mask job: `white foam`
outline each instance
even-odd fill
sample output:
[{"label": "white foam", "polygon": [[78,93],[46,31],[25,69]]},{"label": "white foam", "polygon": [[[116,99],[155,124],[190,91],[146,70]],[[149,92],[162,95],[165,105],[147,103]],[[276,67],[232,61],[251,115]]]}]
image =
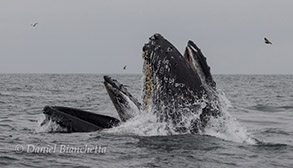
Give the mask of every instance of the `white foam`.
[{"label": "white foam", "polygon": [[44,114],[43,116],[39,118],[37,124],[39,125],[37,125],[35,130],[37,133],[46,132],[67,132],[67,129],[62,127],[58,124],[55,122],[51,120],[47,121],[45,124],[41,125],[42,121],[43,122],[45,118]]},{"label": "white foam", "polygon": [[110,133],[121,135],[129,135],[148,136],[153,136],[164,135],[168,135],[168,133],[166,130],[166,123],[158,122],[157,123],[157,118],[153,113],[149,112],[144,112],[127,121],[127,122],[122,123],[120,126],[116,127],[106,130],[104,130],[105,132]]}]

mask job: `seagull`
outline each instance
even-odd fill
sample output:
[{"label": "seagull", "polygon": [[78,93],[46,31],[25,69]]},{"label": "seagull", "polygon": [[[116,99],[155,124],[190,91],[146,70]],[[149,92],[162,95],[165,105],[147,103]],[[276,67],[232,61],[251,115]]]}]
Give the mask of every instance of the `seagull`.
[{"label": "seagull", "polygon": [[264,38],[266,44],[273,44],[266,38]]},{"label": "seagull", "polygon": [[31,24],[32,27],[34,27],[39,23],[35,22],[37,23]]},{"label": "seagull", "polygon": [[127,66],[126,67],[126,64],[123,68],[125,71]]}]

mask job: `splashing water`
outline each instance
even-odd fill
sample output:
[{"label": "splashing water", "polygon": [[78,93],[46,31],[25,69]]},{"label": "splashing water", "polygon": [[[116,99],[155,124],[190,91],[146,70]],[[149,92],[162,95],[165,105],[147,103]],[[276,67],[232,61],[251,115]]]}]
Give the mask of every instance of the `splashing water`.
[{"label": "splashing water", "polygon": [[[228,109],[232,106],[230,102],[223,93],[219,94],[220,103],[220,107],[223,114],[221,117],[215,118],[211,118],[207,126],[201,134],[206,135],[212,136],[229,141],[237,142],[242,143],[255,144],[257,143],[255,139],[251,137],[251,135],[247,132],[245,128],[240,125],[228,112]],[[165,122],[158,122],[156,114],[150,110],[146,111],[148,112],[143,112],[133,118],[122,124],[116,127],[110,129],[104,130],[104,132],[113,134],[124,135],[151,136],[163,136],[181,134],[172,130],[172,124]],[[199,117],[200,111],[199,114],[190,113],[182,118],[181,124],[185,125],[187,127],[191,124],[191,120]],[[185,134],[191,133],[188,130]],[[201,104],[203,109],[204,105],[205,104]]]},{"label": "splashing water", "polygon": [[204,134],[217,137],[225,140],[230,141],[242,143],[254,144],[258,143],[247,133],[246,129],[239,125],[239,123],[229,114],[225,112],[224,115],[218,118],[211,118],[211,119],[208,125],[205,129],[205,133]]},{"label": "splashing water", "polygon": [[148,111],[149,112],[145,112],[141,113],[133,118],[124,123],[123,123],[117,127],[112,128],[107,130],[104,130],[105,132],[110,133],[121,135],[129,135],[148,136],[156,136],[160,135],[165,136],[163,135],[168,135],[168,132],[166,130],[167,124],[163,122],[157,122],[157,118],[152,112]]},{"label": "splashing water", "polygon": [[252,144],[256,144],[257,142],[246,130],[246,129],[239,124],[236,119],[232,117],[228,111],[228,109],[233,106],[232,105],[223,92],[219,92],[219,96],[221,112],[222,112],[223,116],[216,118],[211,118],[209,122],[207,127],[205,129],[205,134],[208,135],[217,137],[226,140],[236,142]]}]

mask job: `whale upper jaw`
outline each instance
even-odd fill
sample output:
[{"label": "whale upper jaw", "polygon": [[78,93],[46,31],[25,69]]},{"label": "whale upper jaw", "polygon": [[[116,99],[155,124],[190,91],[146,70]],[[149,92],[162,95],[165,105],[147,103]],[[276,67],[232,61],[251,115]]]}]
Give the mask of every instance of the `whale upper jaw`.
[{"label": "whale upper jaw", "polygon": [[130,94],[125,86],[126,85],[121,84],[116,80],[108,76],[104,76],[104,85],[117,111],[119,116],[122,121],[126,121],[131,118],[137,115],[140,111],[141,105],[138,101],[137,99],[136,99]]}]

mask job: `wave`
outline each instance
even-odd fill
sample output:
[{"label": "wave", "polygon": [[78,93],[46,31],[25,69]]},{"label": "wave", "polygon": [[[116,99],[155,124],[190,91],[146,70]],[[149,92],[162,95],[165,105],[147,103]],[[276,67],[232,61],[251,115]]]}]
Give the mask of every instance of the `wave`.
[{"label": "wave", "polygon": [[289,148],[293,148],[293,146],[288,144],[278,143],[271,143],[263,142],[259,142],[258,141],[257,146],[264,149],[275,150],[279,151],[279,150],[283,149],[287,149],[289,146]]},{"label": "wave", "polygon": [[288,110],[292,110],[293,108],[293,106],[288,105],[286,106],[275,106],[267,105],[260,104],[256,105],[248,107],[246,108],[249,110],[259,111],[264,112],[283,112]]},{"label": "wave", "polygon": [[261,134],[272,134],[287,135],[291,135],[287,132],[276,128],[269,128],[261,132]]}]

